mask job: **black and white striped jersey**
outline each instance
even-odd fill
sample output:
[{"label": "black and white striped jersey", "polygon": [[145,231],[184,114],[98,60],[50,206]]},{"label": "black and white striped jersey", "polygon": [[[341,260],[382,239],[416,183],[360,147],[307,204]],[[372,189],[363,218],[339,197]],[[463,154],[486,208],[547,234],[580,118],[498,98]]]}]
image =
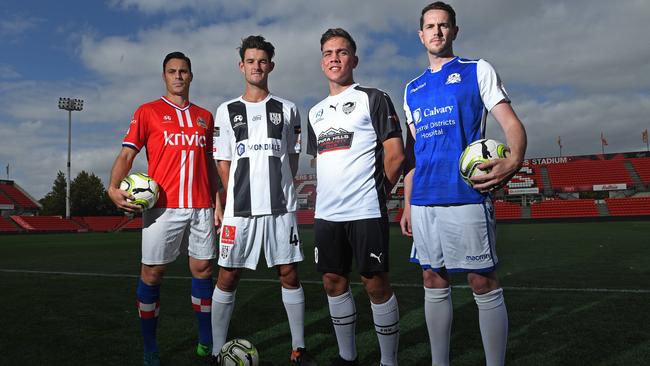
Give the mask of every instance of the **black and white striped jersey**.
[{"label": "black and white striped jersey", "polygon": [[299,154],[301,149],[301,127],[299,113],[294,103],[270,94],[264,101],[254,103],[245,101],[241,97],[230,100],[221,104],[216,110],[213,146],[213,159],[231,161],[224,217],[238,216],[243,217],[291,212],[296,211],[296,197],[288,154]]},{"label": "black and white striped jersey", "polygon": [[386,182],[383,160],[383,142],[389,138],[401,135],[401,127],[392,102],[386,93],[378,89],[362,87],[355,83],[343,92],[334,96],[329,96],[312,108],[309,113],[308,134],[308,154],[317,157],[317,191],[315,217],[330,221],[349,221],[386,216],[386,193],[384,189]]}]

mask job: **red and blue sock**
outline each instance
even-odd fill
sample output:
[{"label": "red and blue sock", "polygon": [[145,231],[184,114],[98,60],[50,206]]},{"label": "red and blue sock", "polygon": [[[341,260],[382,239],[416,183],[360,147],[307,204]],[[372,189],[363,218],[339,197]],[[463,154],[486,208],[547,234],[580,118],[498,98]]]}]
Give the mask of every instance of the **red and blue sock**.
[{"label": "red and blue sock", "polygon": [[211,317],[211,310],[213,286],[212,280],[211,278],[205,279],[192,278],[191,294],[192,306],[197,318],[198,323],[199,343],[206,345],[211,345],[213,340],[212,338]]},{"label": "red and blue sock", "polygon": [[139,279],[136,292],[137,296],[137,304],[138,312],[141,322],[141,330],[143,338],[144,348],[144,352],[148,353],[153,352],[158,352],[158,346],[156,340],[156,333],[160,304],[160,285],[148,285]]}]

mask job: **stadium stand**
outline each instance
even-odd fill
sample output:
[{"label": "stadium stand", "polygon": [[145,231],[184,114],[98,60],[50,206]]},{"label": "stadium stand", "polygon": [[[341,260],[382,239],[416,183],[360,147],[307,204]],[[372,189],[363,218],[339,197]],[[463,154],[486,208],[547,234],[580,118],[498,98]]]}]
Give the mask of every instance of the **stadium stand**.
[{"label": "stadium stand", "polygon": [[310,225],[314,224],[314,210],[304,209],[306,210],[298,210],[296,213],[297,221],[299,225]]},{"label": "stadium stand", "polygon": [[0,217],[0,232],[5,233],[9,233],[20,232],[21,230],[14,224],[9,219],[2,217]]},{"label": "stadium stand", "polygon": [[142,229],[143,221],[142,222],[142,217],[133,217],[135,218],[131,219],[120,227],[119,227],[115,230],[138,230]]},{"label": "stadium stand", "polygon": [[531,204],[531,216],[534,218],[550,218],[573,217],[597,217],[600,215],[594,200],[590,199],[576,199],[574,200],[548,200]]},{"label": "stadium stand", "polygon": [[28,232],[77,232],[84,229],[78,224],[71,220],[67,220],[58,216],[22,216],[14,215],[10,218]]},{"label": "stadium stand", "polygon": [[27,209],[38,209],[39,207],[35,202],[19,189],[14,186],[13,182],[11,183],[0,183],[0,190],[12,201],[16,204],[21,206]]},{"label": "stadium stand", "polygon": [[521,206],[517,204],[503,201],[495,201],[494,203],[496,218],[497,220],[510,219],[521,219]]},{"label": "stadium stand", "polygon": [[82,217],[71,217],[75,222],[85,227],[89,230],[95,232],[108,232],[117,230],[121,226],[126,223],[129,219],[125,216],[86,216]]},{"label": "stadium stand", "polygon": [[610,216],[637,216],[650,215],[650,197],[641,197],[639,198],[630,197],[626,198],[621,198],[605,199]]},{"label": "stadium stand", "polygon": [[643,183],[650,183],[650,158],[632,158],[628,159],[631,163]]},{"label": "stadium stand", "polygon": [[553,189],[562,190],[568,187],[573,187],[579,190],[591,190],[593,185],[610,184],[619,184],[623,183],[633,185],[633,180],[625,167],[623,158],[614,160],[579,160],[558,164],[547,164],[547,168]]}]

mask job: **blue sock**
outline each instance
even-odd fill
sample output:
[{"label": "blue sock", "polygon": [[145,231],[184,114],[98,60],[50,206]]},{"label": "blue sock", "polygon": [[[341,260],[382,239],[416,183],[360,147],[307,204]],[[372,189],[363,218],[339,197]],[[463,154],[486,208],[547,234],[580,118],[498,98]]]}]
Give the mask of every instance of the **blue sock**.
[{"label": "blue sock", "polygon": [[213,285],[211,278],[205,279],[192,278],[191,294],[192,306],[196,315],[198,323],[198,331],[199,343],[206,345],[212,345],[211,313]]},{"label": "blue sock", "polygon": [[141,322],[141,330],[143,338],[144,348],[144,352],[158,352],[158,346],[156,340],[156,331],[160,304],[159,300],[160,296],[160,285],[148,285],[143,282],[142,279],[139,279],[136,292],[137,296],[137,302],[138,312]]}]

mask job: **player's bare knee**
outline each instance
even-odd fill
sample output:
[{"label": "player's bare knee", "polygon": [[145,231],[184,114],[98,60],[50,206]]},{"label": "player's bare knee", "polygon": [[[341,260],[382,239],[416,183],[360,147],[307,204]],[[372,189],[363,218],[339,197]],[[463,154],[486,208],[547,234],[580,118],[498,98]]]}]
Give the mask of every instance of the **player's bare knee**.
[{"label": "player's bare knee", "polygon": [[348,278],[342,275],[337,274],[333,273],[324,273],[322,277],[324,288],[328,296],[334,297],[340,295],[344,293],[348,290],[349,286],[349,282]]},{"label": "player's bare knee", "polygon": [[280,281],[283,288],[291,289],[295,289],[301,286],[300,285],[297,269],[297,266],[294,264],[289,264],[287,265],[282,265],[276,266],[278,277]]},{"label": "player's bare knee", "polygon": [[500,285],[495,273],[493,272],[484,274],[482,273],[468,273],[468,282],[472,290],[476,294],[484,294],[494,290],[500,287]]},{"label": "player's bare knee", "polygon": [[224,291],[231,292],[235,291],[238,285],[241,275],[241,269],[237,268],[229,268],[221,267],[219,271],[217,282],[217,286],[220,290]]},{"label": "player's bare knee", "polygon": [[369,298],[372,303],[379,304],[383,303],[390,299],[393,293],[388,277],[388,273],[375,273],[369,274],[365,273],[367,274],[362,274],[362,281]]},{"label": "player's bare knee", "polygon": [[449,288],[449,280],[446,272],[436,272],[430,269],[425,269],[427,270],[423,270],[423,283],[424,287],[429,288]]},{"label": "player's bare knee", "polygon": [[205,279],[211,278],[212,274],[212,260],[198,260],[190,258],[190,270],[194,278]]},{"label": "player's bare knee", "polygon": [[143,264],[141,267],[141,278],[144,283],[148,285],[156,285],[161,283],[166,267],[163,265],[147,265]]}]

